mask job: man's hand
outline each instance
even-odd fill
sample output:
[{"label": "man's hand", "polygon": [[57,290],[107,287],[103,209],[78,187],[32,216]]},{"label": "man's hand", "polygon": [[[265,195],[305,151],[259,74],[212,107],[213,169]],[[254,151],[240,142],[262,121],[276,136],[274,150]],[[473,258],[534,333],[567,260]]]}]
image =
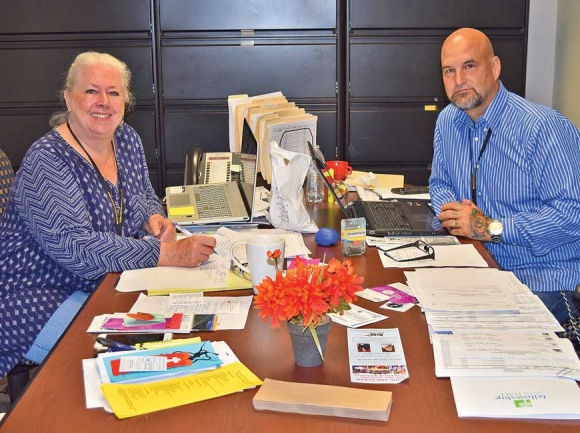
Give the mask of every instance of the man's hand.
[{"label": "man's hand", "polygon": [[453,202],[447,203],[441,206],[442,211],[439,216],[442,227],[446,228],[451,235],[461,236],[482,241],[491,241],[491,238],[487,231],[487,227],[488,219],[478,207],[469,200],[463,199],[461,203],[457,202]]}]

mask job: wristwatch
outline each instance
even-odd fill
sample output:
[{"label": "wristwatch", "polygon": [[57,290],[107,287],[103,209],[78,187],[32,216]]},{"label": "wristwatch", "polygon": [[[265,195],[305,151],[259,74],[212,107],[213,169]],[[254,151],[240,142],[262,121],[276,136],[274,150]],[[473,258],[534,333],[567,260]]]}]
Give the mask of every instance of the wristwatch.
[{"label": "wristwatch", "polygon": [[487,230],[491,237],[491,241],[494,243],[499,243],[501,242],[501,238],[503,231],[503,225],[501,221],[499,220],[489,220],[487,226]]}]

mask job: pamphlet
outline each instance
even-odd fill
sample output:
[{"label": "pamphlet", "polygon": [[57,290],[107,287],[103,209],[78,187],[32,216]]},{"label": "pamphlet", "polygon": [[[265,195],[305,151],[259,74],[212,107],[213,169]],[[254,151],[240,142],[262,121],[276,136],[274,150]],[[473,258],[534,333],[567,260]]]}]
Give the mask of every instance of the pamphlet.
[{"label": "pamphlet", "polygon": [[357,292],[357,296],[364,298],[373,302],[386,302],[379,308],[403,312],[408,310],[418,303],[418,300],[410,294],[410,288],[402,283],[393,283],[389,285],[376,286],[372,288],[368,288],[361,291]]},{"label": "pamphlet", "polygon": [[349,329],[347,331],[350,371],[351,383],[389,383],[393,384],[401,382],[409,377],[402,344],[398,329]]},{"label": "pamphlet", "polygon": [[354,304],[349,304],[351,308],[343,312],[343,314],[333,313],[327,313],[334,323],[335,322],[351,328],[357,328],[386,319],[388,319],[388,317],[363,308]]},{"label": "pamphlet", "polygon": [[536,419],[580,419],[580,390],[574,380],[564,378],[544,377],[450,377],[457,410],[459,417],[525,418]]}]

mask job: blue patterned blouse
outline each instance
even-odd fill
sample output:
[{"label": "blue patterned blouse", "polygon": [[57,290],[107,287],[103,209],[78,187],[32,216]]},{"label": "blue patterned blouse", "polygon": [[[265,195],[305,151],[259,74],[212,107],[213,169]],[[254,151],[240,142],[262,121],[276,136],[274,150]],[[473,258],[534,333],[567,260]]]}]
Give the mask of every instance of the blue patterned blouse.
[{"label": "blue patterned blouse", "polygon": [[[141,140],[133,128],[124,123],[115,133],[116,157],[124,192],[122,237],[116,234],[114,214],[111,203],[92,165],[78,153],[53,129],[30,147],[17,174],[6,210],[0,222],[0,377],[4,376],[28,349],[50,316],[69,295],[78,290],[89,292],[97,286],[100,278],[106,273],[157,265],[160,249],[159,241],[143,232],[143,226],[152,214],[163,214],[163,209],[151,185]],[[119,207],[119,188],[109,182],[116,203]]]}]

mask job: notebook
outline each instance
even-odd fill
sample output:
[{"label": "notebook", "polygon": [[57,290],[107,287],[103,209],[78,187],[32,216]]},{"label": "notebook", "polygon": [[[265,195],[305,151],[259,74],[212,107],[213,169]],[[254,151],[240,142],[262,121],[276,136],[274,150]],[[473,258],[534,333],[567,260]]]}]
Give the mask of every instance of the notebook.
[{"label": "notebook", "polygon": [[232,152],[231,174],[232,180],[227,182],[166,187],[166,199],[168,216],[172,221],[181,225],[251,222],[252,218],[257,177],[257,142],[246,120],[244,120],[241,152]]},{"label": "notebook", "polygon": [[342,209],[347,218],[365,217],[368,235],[379,236],[423,236],[448,235],[447,231],[440,227],[439,220],[433,212],[428,201],[422,200],[376,201],[356,201],[345,203],[345,197],[339,197],[334,188],[335,182],[331,177],[322,173],[326,170],[324,162],[314,149],[312,144],[308,142],[309,150],[319,174],[323,177],[328,190]]}]

